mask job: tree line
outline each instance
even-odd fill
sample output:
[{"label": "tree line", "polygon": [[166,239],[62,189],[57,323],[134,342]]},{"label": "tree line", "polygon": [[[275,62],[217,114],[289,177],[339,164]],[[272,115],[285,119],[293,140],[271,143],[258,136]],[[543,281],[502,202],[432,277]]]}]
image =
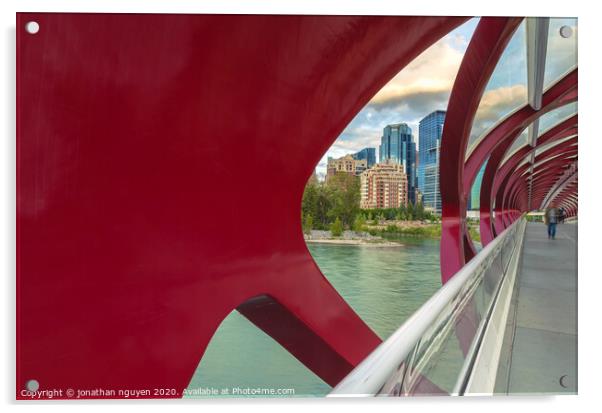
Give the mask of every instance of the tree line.
[{"label": "tree line", "polygon": [[366,223],[375,224],[385,220],[423,220],[434,221],[439,219],[429,211],[426,211],[421,203],[414,205],[408,203],[407,207],[380,209],[360,209],[360,178],[350,174],[344,173],[338,173],[328,178],[327,182],[319,182],[314,175],[308,182],[304,191],[302,203],[302,219],[304,232],[308,232],[313,229],[320,230],[331,230],[335,236],[341,234],[344,229],[351,229],[355,231],[361,231]]}]

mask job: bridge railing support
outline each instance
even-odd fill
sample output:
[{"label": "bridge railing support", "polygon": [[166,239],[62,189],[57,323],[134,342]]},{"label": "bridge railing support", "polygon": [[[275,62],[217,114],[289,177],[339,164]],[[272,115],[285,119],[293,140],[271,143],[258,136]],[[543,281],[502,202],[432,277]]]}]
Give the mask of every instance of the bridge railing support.
[{"label": "bridge railing support", "polygon": [[[476,369],[486,364],[491,376],[491,363],[496,361],[496,355],[481,351],[484,341],[491,339],[491,320],[496,320],[496,327],[503,326],[504,310],[507,314],[508,279],[513,282],[527,220],[522,216],[486,246],[408,319],[404,324],[379,346],[333,389],[329,396],[394,396],[440,394],[462,395],[471,392],[472,378],[478,373]],[[504,335],[498,331],[494,338]]]}]

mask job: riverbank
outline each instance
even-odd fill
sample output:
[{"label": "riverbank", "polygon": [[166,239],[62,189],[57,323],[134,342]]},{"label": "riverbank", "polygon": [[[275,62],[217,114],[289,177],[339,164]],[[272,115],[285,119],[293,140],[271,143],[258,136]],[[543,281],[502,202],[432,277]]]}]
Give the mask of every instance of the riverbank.
[{"label": "riverbank", "polygon": [[[382,220],[368,222],[362,226],[363,231],[344,231],[342,235],[338,237],[333,237],[331,231],[312,230],[310,235],[305,235],[306,242],[321,243],[352,245],[358,245],[381,244],[389,242],[395,244],[395,240],[390,237],[405,236],[423,238],[440,239],[441,235],[441,222],[415,221],[391,220]],[[470,236],[473,241],[480,242],[480,236],[478,228],[478,224],[470,223],[467,226]]]},{"label": "riverbank", "polygon": [[402,243],[397,242],[385,239],[379,236],[373,235],[367,232],[343,231],[342,235],[338,237],[332,236],[331,232],[329,231],[312,230],[311,233],[304,236],[306,243],[340,245],[357,245],[373,247],[403,247]]},{"label": "riverbank", "polygon": [[[386,237],[392,235],[397,235],[441,239],[441,231],[442,227],[440,222],[411,221],[387,220],[377,222],[365,225],[365,230],[370,234],[374,236],[382,236]],[[478,223],[469,223],[467,226],[470,236],[473,241],[480,242],[480,235],[478,227]]]}]

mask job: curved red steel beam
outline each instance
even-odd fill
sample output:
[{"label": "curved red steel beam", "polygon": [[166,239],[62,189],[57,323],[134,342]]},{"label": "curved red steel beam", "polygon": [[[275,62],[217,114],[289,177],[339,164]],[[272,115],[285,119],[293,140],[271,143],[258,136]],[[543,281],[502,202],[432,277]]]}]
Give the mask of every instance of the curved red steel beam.
[{"label": "curved red steel beam", "polygon": [[[469,191],[476,175],[486,159],[489,159],[481,183],[480,210],[480,233],[482,242],[486,245],[495,237],[493,223],[491,217],[491,207],[492,197],[497,193],[492,191],[492,186],[501,161],[512,144],[522,131],[535,120],[552,110],[577,99],[578,74],[576,69],[557,82],[545,92],[542,98],[542,108],[536,112],[529,104],[524,106],[499,124],[479,142],[466,161],[465,170],[466,174],[464,184],[464,191]],[[496,216],[500,215],[496,211]]]},{"label": "curved red steel beam", "polygon": [[[557,177],[561,169],[574,162],[577,151],[573,150],[559,156],[557,153],[542,154],[538,157],[536,157],[536,161],[545,161],[534,169],[534,183],[536,184],[546,177]],[[496,203],[496,213],[495,228],[498,233],[502,231],[505,227],[503,220],[503,211],[510,205],[515,205],[517,197],[521,194],[524,198],[527,195],[528,185],[526,180],[525,169],[521,168],[513,177],[505,190],[504,201],[502,205],[498,208]],[[550,157],[553,159],[544,160]]]},{"label": "curved red steel beam", "polygon": [[[527,192],[528,183],[525,179],[526,170],[529,168],[529,164],[526,164],[513,173],[513,176],[506,188],[510,188],[510,191],[506,190],[498,191],[496,198],[496,218],[494,224],[494,228],[497,234],[505,227],[503,220],[504,216],[503,211],[509,203],[508,199],[512,200],[512,196],[508,197],[508,193],[512,193],[513,189],[516,193],[519,190]],[[562,152],[563,148],[568,145],[565,141],[562,145],[557,145],[556,149],[553,148],[547,151],[535,158],[536,162],[537,162],[546,158],[556,156]],[[549,164],[544,162],[544,165],[536,168],[536,172]],[[520,186],[516,186],[516,180],[521,177]],[[571,139],[571,143],[575,143]],[[513,181],[515,187],[513,188]]]},{"label": "curved red steel beam", "polygon": [[578,100],[577,92],[578,82],[578,69],[574,69],[548,89],[542,96],[542,105],[541,109],[536,111],[528,104],[519,109],[499,124],[481,140],[471,152],[465,163],[466,179],[464,182],[464,190],[469,191],[479,170],[494,148],[508,140],[514,141],[517,136],[528,126],[535,120],[547,113],[555,109]]},{"label": "curved red steel beam", "polygon": [[304,186],[320,158],[348,123],[376,92],[411,60],[467,18],[445,17],[280,16],[18,13],[17,28],[34,19],[44,28],[36,37],[17,29],[18,116],[17,171],[17,292],[17,398],[26,381],[35,377],[41,388],[176,389],[172,392],[148,397],[181,397],[219,324],[236,308],[332,386],[381,342],[323,276],[306,247],[301,231],[300,206]]},{"label": "curved red steel beam", "polygon": [[[517,206],[518,199],[520,195],[521,208],[526,210],[527,206],[527,199],[529,183],[528,184],[527,174],[530,164],[527,164],[522,167],[506,181],[500,192],[498,192],[496,202],[496,214],[495,227],[497,234],[509,224],[503,220],[505,216],[504,210],[511,208],[513,205]],[[549,175],[557,176],[558,172],[557,168],[564,166],[558,162],[551,162],[553,169],[546,173]],[[564,164],[572,162],[567,160]],[[535,172],[541,172],[537,168]],[[510,188],[510,190],[504,190],[504,188]],[[502,219],[496,219],[499,215]],[[557,161],[561,161],[564,159],[557,159]]]},{"label": "curved red steel beam", "polygon": [[[524,175],[530,164],[524,164],[519,169],[514,170],[515,166],[529,154],[544,144],[563,137],[568,133],[572,133],[573,128],[562,130],[565,125],[566,127],[566,122],[563,122],[557,126],[551,129],[545,134],[541,136],[539,143],[535,148],[527,147],[520,149],[500,170],[500,178],[503,178],[503,183],[496,188],[496,215],[500,214],[503,220],[503,211],[505,203],[505,199],[506,193],[505,189],[512,175],[518,177]],[[539,161],[563,152],[566,148],[578,142],[576,137],[561,143],[539,155],[534,160]],[[487,179],[483,192],[487,193],[489,185],[491,181]],[[498,218],[498,223],[495,227],[498,234],[501,222]],[[515,172],[512,174],[507,174],[511,171]]]},{"label": "curved red steel beam", "polygon": [[[546,161],[536,166],[533,173],[533,182],[538,182],[547,177],[554,176],[558,176],[561,174],[561,170],[575,161],[574,157],[577,153],[576,147],[572,148],[567,148],[565,152],[558,150],[540,157],[540,161]],[[524,172],[520,173],[519,180],[510,181],[510,184],[506,190],[505,197],[505,205],[513,192],[517,190],[516,182],[526,182],[527,175]]]},{"label": "curved red steel beam", "polygon": [[[499,169],[495,175],[493,181],[493,187],[490,192],[500,195],[499,188],[509,177],[516,167],[542,145],[553,141],[563,139],[577,134],[577,128],[572,127],[563,130],[563,125],[558,125],[545,134],[541,136],[542,139],[538,146],[533,147],[529,145],[526,145],[515,152]],[[489,198],[485,198],[487,201]]]},{"label": "curved red steel beam", "polygon": [[535,148],[527,144],[516,151],[500,166],[494,178],[491,192],[496,194],[503,181],[507,178],[509,173],[515,169],[519,164],[538,148],[545,144],[572,136],[577,134],[578,116],[575,115],[550,128],[537,139]]},{"label": "curved red steel beam", "polygon": [[442,230],[440,256],[442,283],[446,282],[466,263],[465,240],[466,193],[463,188],[464,174],[464,160],[472,124],[483,93],[497,63],[513,34],[521,22],[523,18],[483,17],[478,24],[464,56],[451,92],[441,143],[440,168],[440,188],[442,204]]},{"label": "curved red steel beam", "polygon": [[566,215],[566,211],[569,210],[573,210],[577,204],[578,200],[574,197],[568,196],[566,197],[555,201],[555,205],[565,210],[565,217]]},{"label": "curved red steel beam", "polygon": [[[535,204],[541,208],[545,205],[541,205],[549,193],[559,181],[561,179],[563,179],[562,174],[558,174],[548,173],[547,176],[541,176],[536,183],[536,189],[534,192],[534,200]],[[566,188],[555,196],[555,198],[561,197],[568,193],[572,190],[571,186],[576,182],[572,180]],[[574,159],[571,164],[575,163]],[[577,151],[574,152],[576,155]]]},{"label": "curved red steel beam", "polygon": [[[500,206],[496,201],[496,217],[494,224],[496,232],[500,233],[506,226],[504,222],[504,210],[511,205],[516,205],[518,195],[523,197],[524,204],[528,190],[528,186],[525,173],[529,169],[529,165],[525,164],[514,173],[510,179],[508,184],[504,190],[504,195],[503,202]],[[565,154],[564,156],[556,156],[563,151],[553,148],[539,155],[535,159],[536,163],[541,162],[534,170],[534,176],[538,176],[542,171],[551,170],[555,175],[559,169],[575,160],[567,157],[572,157],[574,153]]]},{"label": "curved red steel beam", "polygon": [[[568,190],[558,195],[551,200],[551,204],[555,204],[556,206],[560,206],[561,203],[567,200],[575,199],[572,197],[577,195],[576,194],[577,189],[576,187],[572,187],[567,189]],[[547,195],[547,191],[543,196]],[[541,200],[543,200],[543,197],[541,197]],[[540,208],[544,207],[540,205]]]},{"label": "curved red steel beam", "polygon": [[[503,198],[503,192],[499,190],[500,185],[508,180],[510,172],[515,170],[516,166],[534,151],[536,147],[545,144],[555,140],[561,139],[576,133],[577,115],[572,117],[561,122],[557,125],[551,128],[539,137],[535,148],[528,146],[521,148],[511,156],[511,158],[500,167],[499,166],[506,153],[518,135],[514,134],[510,134],[511,137],[494,149],[486,167],[481,184],[480,201],[480,232],[482,245],[486,245],[493,239],[494,235],[490,213],[491,209],[492,199],[495,199],[497,205],[501,205]],[[495,136],[495,129],[492,134],[494,140],[498,139],[503,141],[503,137]]]},{"label": "curved red steel beam", "polygon": [[565,208],[565,214],[568,209],[571,213],[575,211],[578,205],[577,190],[577,186],[576,182],[574,186],[565,194],[561,197],[557,197],[552,201],[557,205]]}]

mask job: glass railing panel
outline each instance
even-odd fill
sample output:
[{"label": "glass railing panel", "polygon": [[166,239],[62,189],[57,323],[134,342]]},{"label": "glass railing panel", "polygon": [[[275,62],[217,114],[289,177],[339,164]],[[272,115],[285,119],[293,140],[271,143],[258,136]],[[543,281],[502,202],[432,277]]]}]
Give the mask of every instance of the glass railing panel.
[{"label": "glass railing panel", "polygon": [[523,21],[513,35],[496,66],[486,88],[474,118],[469,139],[467,155],[471,152],[478,143],[493,127],[510,114],[527,103],[527,97],[526,30],[525,21]]},{"label": "glass railing panel", "polygon": [[506,153],[503,162],[505,162],[518,150],[529,144],[529,137],[528,128],[527,128],[518,136]]},{"label": "glass railing panel", "polygon": [[508,245],[499,245],[476,270],[468,283],[440,314],[436,321],[424,334],[413,350],[381,390],[381,395],[425,395],[448,394],[453,392],[479,330],[481,324],[489,312],[498,287],[502,279],[502,251]]},{"label": "glass railing panel", "polygon": [[547,46],[545,74],[544,75],[544,88],[547,88],[554,83],[568,72],[577,66],[577,54],[578,26],[576,18],[550,18]]},{"label": "glass railing panel", "polygon": [[562,106],[551,111],[547,113],[540,117],[539,122],[539,136],[543,135],[546,132],[551,128],[568,118],[573,116],[576,114],[578,109],[577,102],[573,102]]},{"label": "glass railing panel", "polygon": [[518,221],[486,247],[445,285],[387,340],[379,347],[333,390],[333,395],[370,394],[386,396],[459,394],[463,392],[489,318],[506,271],[515,254],[524,227],[522,221]]},{"label": "glass railing panel", "polygon": [[503,269],[501,255],[497,254],[492,258],[489,268],[485,271],[484,278],[484,298],[486,302],[490,302],[494,297],[495,292],[503,276]]}]

